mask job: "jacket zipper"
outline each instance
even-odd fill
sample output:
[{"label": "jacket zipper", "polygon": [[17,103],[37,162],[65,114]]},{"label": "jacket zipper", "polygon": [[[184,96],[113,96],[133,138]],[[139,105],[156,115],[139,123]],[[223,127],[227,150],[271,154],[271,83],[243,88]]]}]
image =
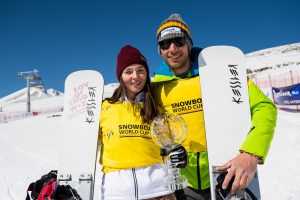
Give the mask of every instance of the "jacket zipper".
[{"label": "jacket zipper", "polygon": [[198,190],[201,190],[201,183],[200,168],[200,162],[199,164],[200,156],[200,152],[197,152],[197,174],[198,186]]}]

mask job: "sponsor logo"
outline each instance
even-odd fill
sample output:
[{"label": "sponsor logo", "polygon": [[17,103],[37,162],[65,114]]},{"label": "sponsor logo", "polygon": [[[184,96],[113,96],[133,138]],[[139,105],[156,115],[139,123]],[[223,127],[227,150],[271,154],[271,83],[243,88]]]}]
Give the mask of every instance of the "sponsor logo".
[{"label": "sponsor logo", "polygon": [[161,37],[164,37],[165,35],[170,34],[181,33],[181,29],[178,27],[170,27],[168,28],[167,28],[162,31],[161,32]]},{"label": "sponsor logo", "polygon": [[131,124],[121,124],[123,125],[119,125],[119,133],[121,138],[124,137],[142,137],[151,138],[150,131],[150,127],[149,125]]},{"label": "sponsor logo", "polygon": [[179,102],[178,102],[171,104],[173,113],[182,114],[193,112],[200,111],[202,111],[202,99],[200,98],[196,99],[195,99]]}]

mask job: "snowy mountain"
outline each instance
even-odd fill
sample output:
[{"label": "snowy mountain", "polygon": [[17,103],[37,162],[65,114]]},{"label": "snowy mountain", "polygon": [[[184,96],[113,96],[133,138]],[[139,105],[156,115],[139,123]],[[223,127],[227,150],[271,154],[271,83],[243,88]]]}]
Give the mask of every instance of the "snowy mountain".
[{"label": "snowy mountain", "polygon": [[[51,109],[55,112],[63,108],[63,93],[57,90],[53,89],[47,89],[40,87],[31,87],[30,89],[31,111],[39,111],[47,109]],[[15,92],[1,99],[0,100],[0,105],[2,112],[26,112],[27,94],[27,88],[24,88]],[[104,86],[104,93],[103,98],[110,97],[113,93],[114,89],[120,84],[117,83],[112,83]],[[54,105],[53,102],[57,102]],[[1,116],[1,110],[0,113]]]},{"label": "snowy mountain", "polygon": [[249,75],[263,76],[271,72],[274,73],[276,70],[276,74],[282,73],[291,70],[300,70],[300,43],[291,44],[262,50],[246,54],[246,61],[247,71]]},{"label": "snowy mountain", "polygon": [[59,96],[63,94],[59,91],[51,88],[52,89],[47,89],[46,91],[46,95],[47,94],[51,96]]},{"label": "snowy mountain", "polygon": [[[49,97],[63,96],[63,93],[54,89],[46,89],[43,87],[31,87],[30,90],[30,96],[32,100]],[[27,99],[27,87],[26,87],[7,96],[1,99],[0,98],[0,103],[3,104],[26,101]]]},{"label": "snowy mountain", "polygon": [[108,84],[104,86],[104,90],[103,99],[108,98],[106,97],[110,97],[112,96],[114,91],[119,85],[119,83],[112,83]]}]

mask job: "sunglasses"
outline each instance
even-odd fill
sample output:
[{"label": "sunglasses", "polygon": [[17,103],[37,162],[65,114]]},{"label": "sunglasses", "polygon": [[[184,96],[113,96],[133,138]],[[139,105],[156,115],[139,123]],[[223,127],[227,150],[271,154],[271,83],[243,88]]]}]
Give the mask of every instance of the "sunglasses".
[{"label": "sunglasses", "polygon": [[165,50],[169,49],[171,44],[172,44],[172,43],[178,47],[181,47],[185,45],[186,43],[186,39],[183,37],[176,37],[178,38],[174,38],[161,41],[158,43],[160,48],[160,49]]}]

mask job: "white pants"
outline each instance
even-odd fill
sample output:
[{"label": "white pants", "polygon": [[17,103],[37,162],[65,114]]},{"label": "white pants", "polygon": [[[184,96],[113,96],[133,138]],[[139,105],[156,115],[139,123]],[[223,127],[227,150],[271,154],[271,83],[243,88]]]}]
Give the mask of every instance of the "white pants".
[{"label": "white pants", "polygon": [[157,164],[148,167],[144,167],[127,169],[103,174],[102,184],[101,191],[103,200],[135,200],[146,199],[165,195],[175,192],[168,189],[164,188],[163,184],[163,180],[164,176],[167,172],[166,167],[162,164]]}]

